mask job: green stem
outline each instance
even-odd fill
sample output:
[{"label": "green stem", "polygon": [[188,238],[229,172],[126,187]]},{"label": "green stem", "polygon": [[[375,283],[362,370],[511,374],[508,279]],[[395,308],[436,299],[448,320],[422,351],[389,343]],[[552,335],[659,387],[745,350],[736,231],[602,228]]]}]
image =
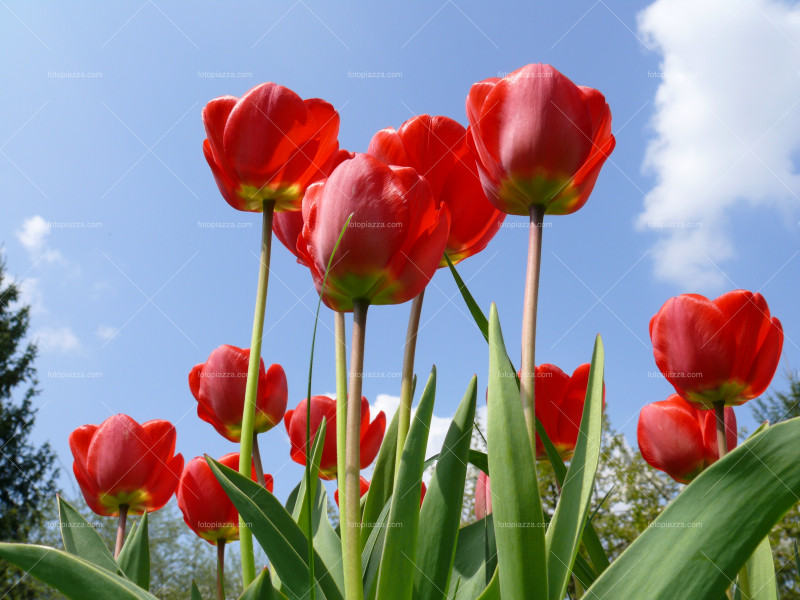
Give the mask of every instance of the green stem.
[{"label": "green stem", "polygon": [[413,398],[413,381],[416,344],[424,295],[424,290],[412,300],[408,324],[406,342],[405,342],[401,384],[398,427],[397,448],[395,466],[395,480],[399,472],[403,449],[410,425],[411,410]]},{"label": "green stem", "polygon": [[225,539],[217,540],[217,577],[216,581],[217,585],[217,596],[218,600],[225,600],[224,579],[224,561]]},{"label": "green stem", "polygon": [[125,504],[119,506],[118,528],[116,537],[114,557],[116,559],[118,558],[124,543],[126,527],[127,515],[129,507]]},{"label": "green stem", "polygon": [[535,204],[530,207],[529,243],[523,315],[521,353],[520,395],[530,442],[535,454],[535,349],[537,310],[540,268],[541,264],[542,228],[545,210],[543,206]]},{"label": "green stem", "polygon": [[724,403],[716,403],[714,407],[716,419],[716,430],[719,459],[723,458],[728,452],[727,435],[725,423]]},{"label": "green stem", "polygon": [[[251,473],[251,464],[253,448],[253,437],[258,379],[269,273],[274,201],[265,201],[263,205],[262,238],[257,291],[251,341],[249,363],[242,423],[239,464],[239,473],[249,478]],[[255,563],[253,549],[252,533],[247,527],[244,520],[240,515],[239,520],[240,541],[243,583],[245,588],[255,579]]]},{"label": "green stem", "polygon": [[253,432],[253,436],[252,457],[258,483],[266,487],[266,483],[261,458],[258,442],[258,433]]},{"label": "green stem", "polygon": [[345,520],[342,527],[349,529],[346,538],[347,545],[344,556],[345,597],[349,600],[363,600],[360,523],[360,447],[361,405],[365,336],[368,302],[356,299],[353,303],[353,326],[346,429],[345,499],[346,505]]},{"label": "green stem", "polygon": [[339,497],[340,532],[343,556],[347,548],[347,528],[343,526],[344,520],[340,517],[345,514],[346,501],[345,490],[346,450],[347,374],[345,318],[344,313],[335,311],[335,350],[337,395],[336,412],[337,458],[337,481]]}]

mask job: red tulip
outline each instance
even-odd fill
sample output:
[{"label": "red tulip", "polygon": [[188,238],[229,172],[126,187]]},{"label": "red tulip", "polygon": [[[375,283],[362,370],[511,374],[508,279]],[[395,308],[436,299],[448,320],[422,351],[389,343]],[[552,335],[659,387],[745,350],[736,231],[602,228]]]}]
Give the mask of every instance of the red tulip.
[{"label": "red tulip", "polygon": [[265,200],[275,200],[275,211],[299,210],[302,196],[309,183],[321,177],[338,148],[339,115],[329,103],[317,98],[302,100],[294,91],[270,82],[256,86],[240,98],[225,96],[214,99],[203,109],[203,120],[207,137],[203,144],[204,153],[222,195],[229,204],[238,210],[260,212]]},{"label": "red tulip", "polygon": [[[303,218],[302,211],[285,211],[277,213],[273,216],[273,233],[290,252],[296,256],[298,262],[306,266],[299,254],[297,250],[297,240],[303,229]],[[326,178],[340,164],[346,160],[353,158],[355,154],[344,149],[340,149],[328,165],[324,174]]]},{"label": "red tulip", "polygon": [[[499,229],[506,215],[497,210],[486,198],[479,178],[474,156],[466,143],[466,129],[456,121],[444,116],[421,115],[409,119],[397,130],[389,128],[377,132],[370,143],[367,153],[390,165],[412,167],[430,183],[437,205],[446,204],[449,210],[451,221],[448,239],[445,251],[454,264],[483,250]],[[448,266],[443,257],[439,267]]]},{"label": "red tulip", "polygon": [[140,425],[127,415],[117,414],[106,419],[100,426],[84,425],[74,430],[69,437],[69,444],[74,458],[73,471],[88,506],[96,513],[103,516],[119,516],[120,506],[127,505],[129,514],[140,514],[157,510],[164,506],[175,491],[184,462],[181,454],[175,455],[176,430],[172,424],[164,420],[151,420]]},{"label": "red tulip", "polygon": [[[187,465],[181,476],[177,491],[177,501],[187,526],[200,537],[213,544],[221,540],[226,542],[235,540],[239,538],[238,514],[233,504],[214,475],[204,457],[194,457]],[[221,464],[238,471],[239,453],[229,453],[218,460]],[[272,493],[273,487],[273,477],[265,473],[266,488]],[[254,467],[251,474],[252,481],[258,481]]]},{"label": "red tulip", "polygon": [[[370,481],[360,475],[359,487],[360,487],[359,497],[363,497],[365,493],[369,490],[370,485]],[[339,506],[339,498],[338,487],[334,493],[334,497],[336,505]]]},{"label": "red tulip", "polygon": [[[303,199],[304,228],[298,240],[297,249],[304,263],[309,266],[316,286],[327,306],[338,311],[353,311],[353,300],[365,301],[371,304],[397,304],[412,299],[422,291],[434,273],[444,252],[449,226],[449,214],[445,206],[437,210],[430,186],[413,168],[391,167],[366,154],[356,154],[355,158],[344,162],[324,181],[312,184]],[[330,256],[346,220],[351,213],[353,217],[343,236],[323,291],[322,282]]]},{"label": "red tulip", "polygon": [[469,124],[468,142],[477,156],[479,172],[487,197],[497,208],[509,214],[529,216],[531,205],[544,205],[547,214],[570,214],[581,208],[587,201],[604,162],[614,149],[615,139],[611,132],[611,113],[603,95],[597,90],[576,85],[550,65],[530,64],[517,70],[503,78],[490,78],[473,85],[467,98],[466,107]]},{"label": "red tulip", "polygon": [[492,512],[492,502],[490,484],[490,479],[488,475],[482,471],[480,471],[476,482],[474,506],[476,519],[480,520]]},{"label": "red tulip", "polygon": [[[312,440],[309,446],[313,445],[313,439],[319,427],[323,417],[327,417],[326,433],[320,463],[320,477],[324,479],[335,479],[337,474],[336,423],[336,401],[326,396],[314,396],[311,400],[311,424],[310,428]],[[366,468],[376,457],[385,433],[386,419],[384,412],[380,411],[371,424],[368,400],[362,396],[361,412],[360,469]],[[305,445],[306,441],[306,400],[302,400],[294,410],[287,411],[284,420],[291,445],[291,459],[300,464],[306,465]]]},{"label": "red tulip", "polygon": [[[536,367],[535,390],[535,414],[542,424],[549,438],[564,460],[571,458],[577,443],[587,387],[590,368],[590,364],[581,364],[570,377],[558,367],[551,364],[543,364]],[[537,433],[536,440],[536,459],[547,459],[547,454]]]},{"label": "red tulip", "polygon": [[[688,483],[703,470],[719,459],[716,431],[716,417],[713,410],[700,410],[676,394],[672,394],[667,400],[648,404],[641,410],[637,430],[637,436],[640,450],[643,457],[651,466],[668,474],[679,483]],[[737,441],[737,427],[735,414],[732,408],[725,407],[726,436],[729,449],[735,448]]]},{"label": "red tulip", "polygon": [[[192,394],[198,402],[197,414],[202,420],[211,424],[219,433],[232,442],[240,442],[246,384],[248,369],[250,350],[223,344],[212,352],[206,362],[193,367],[189,375],[189,386]],[[286,407],[288,396],[287,380],[283,368],[275,363],[265,372],[263,358],[260,363],[254,426],[254,433],[262,433],[277,425],[283,417]]]},{"label": "red tulip", "polygon": [[783,330],[779,320],[771,316],[766,301],[760,294],[742,290],[736,290],[725,294],[712,301],[697,294],[685,294],[669,299],[650,321],[650,332],[656,363],[659,369],[682,397],[705,408],[711,408],[720,403],[730,406],[739,405],[762,394],[768,386],[777,368],[783,343]]}]

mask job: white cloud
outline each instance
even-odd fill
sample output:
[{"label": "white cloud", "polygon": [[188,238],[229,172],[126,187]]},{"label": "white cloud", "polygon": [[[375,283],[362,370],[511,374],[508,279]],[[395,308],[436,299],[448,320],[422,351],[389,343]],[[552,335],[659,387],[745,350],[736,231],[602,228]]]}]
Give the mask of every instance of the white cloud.
[{"label": "white cloud", "polygon": [[30,305],[30,311],[32,315],[42,315],[48,312],[44,305],[43,293],[41,289],[40,283],[37,278],[27,278],[19,282],[15,282],[19,291],[19,305]]},{"label": "white cloud", "polygon": [[106,341],[111,339],[118,333],[118,329],[112,326],[104,325],[99,325],[96,332],[97,336]]},{"label": "white cloud", "polygon": [[773,0],[656,0],[639,15],[639,29],[663,55],[659,71],[648,75],[660,78],[652,124],[655,135],[647,149],[643,167],[657,178],[655,186],[648,194],[637,224],[662,236],[653,249],[657,277],[693,289],[718,286],[724,281],[715,265],[735,256],[729,227],[739,208],[757,206],[790,209],[795,206],[800,192],[800,177],[791,159],[800,146],[800,107],[798,103],[800,32],[800,7]]},{"label": "white cloud", "polygon": [[42,352],[52,352],[65,353],[76,350],[80,348],[80,341],[69,327],[54,328],[46,327],[35,332],[33,336],[37,345]]},{"label": "white cloud", "polygon": [[49,263],[62,262],[63,258],[59,252],[50,248],[47,242],[47,238],[51,231],[49,223],[40,216],[36,215],[24,221],[21,229],[15,233],[19,241],[28,252],[31,258],[35,262],[44,261]]},{"label": "white cloud", "polygon": [[[430,430],[428,436],[428,442],[426,450],[426,459],[440,452],[442,446],[447,432],[452,421],[452,417],[443,418],[432,415]],[[394,396],[386,394],[379,394],[374,403],[370,405],[370,414],[373,419],[375,414],[382,410],[386,413],[387,425],[391,421],[399,406],[400,402],[399,396]],[[416,408],[414,408],[411,413],[415,412]]]}]

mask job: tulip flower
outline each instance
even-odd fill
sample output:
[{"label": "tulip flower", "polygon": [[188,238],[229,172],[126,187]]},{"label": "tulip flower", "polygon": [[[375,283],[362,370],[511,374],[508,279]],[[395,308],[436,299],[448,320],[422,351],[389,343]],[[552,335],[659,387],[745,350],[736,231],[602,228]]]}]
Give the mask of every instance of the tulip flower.
[{"label": "tulip flower", "polygon": [[[298,263],[306,266],[299,254],[297,250],[297,240],[302,231],[304,221],[302,211],[287,211],[276,213],[273,220],[273,233],[290,252],[295,255]],[[346,160],[353,158],[355,154],[344,149],[340,149],[329,164],[324,175],[326,177],[340,164]]]},{"label": "tulip flower", "polygon": [[[358,154],[339,165],[327,179],[310,186],[303,199],[304,228],[298,239],[297,250],[302,260],[309,266],[316,286],[327,306],[341,312],[353,311],[354,301],[368,304],[398,304],[412,299],[422,291],[434,273],[442,257],[448,237],[449,215],[447,208],[437,209],[430,186],[415,170],[407,167],[391,167],[366,154]],[[334,247],[347,218],[354,214],[343,236],[323,290],[322,282]]]},{"label": "tulip flower", "polygon": [[[445,251],[454,264],[483,250],[502,225],[505,215],[490,203],[483,191],[474,157],[467,144],[466,129],[456,121],[444,116],[419,115],[409,119],[397,130],[389,128],[377,132],[370,142],[367,153],[390,165],[412,167],[430,183],[437,205],[446,204],[449,210],[451,222]],[[442,258],[439,267],[447,266],[446,260]]]},{"label": "tulip flower", "polygon": [[611,113],[603,95],[597,90],[576,85],[550,65],[532,64],[518,69],[505,77],[487,79],[472,86],[467,97],[466,109],[469,122],[468,143],[476,156],[480,177],[488,199],[500,210],[508,214],[528,216],[530,220],[528,255],[522,326],[520,395],[530,442],[534,446],[535,430],[535,342],[543,223],[545,214],[562,215],[576,212],[586,203],[604,162],[616,145],[611,130]]},{"label": "tulip flower", "polygon": [[492,512],[492,503],[490,483],[490,479],[488,475],[482,471],[480,471],[476,482],[474,503],[475,517],[479,520]]},{"label": "tulip flower", "polygon": [[490,78],[473,85],[467,98],[466,107],[469,124],[468,142],[478,159],[478,168],[487,197],[500,210],[509,214],[529,216],[532,204],[541,206],[548,215],[572,214],[586,203],[604,162],[614,149],[615,139],[611,132],[611,113],[603,95],[595,89],[576,85],[550,65],[530,64],[517,70],[502,78]]},{"label": "tulip flower", "polygon": [[[312,438],[309,447],[313,446],[313,439],[324,416],[327,420],[326,433],[320,463],[320,477],[327,480],[334,479],[337,474],[336,419],[336,401],[326,396],[312,396],[310,405],[311,413],[310,429]],[[370,424],[370,412],[367,398],[361,397],[360,444],[360,468],[364,469],[372,463],[378,453],[386,429],[386,415],[381,410]],[[300,464],[306,465],[306,420],[307,402],[303,399],[295,409],[287,411],[284,420],[291,445],[291,459]]]},{"label": "tulip flower", "polygon": [[[210,543],[215,544],[219,541],[227,542],[237,540],[239,536],[238,517],[235,507],[216,478],[204,457],[196,457],[188,462],[180,478],[177,491],[177,502],[188,527],[200,537]],[[229,453],[219,459],[220,463],[235,470],[239,467],[239,453]],[[273,488],[273,477],[267,474],[264,480],[267,489],[271,492]],[[250,475],[254,481],[258,481],[254,466]]]},{"label": "tulip flower", "polygon": [[[719,459],[715,411],[698,409],[696,405],[686,401],[677,394],[673,394],[666,400],[646,405],[640,413],[637,430],[638,443],[642,456],[651,466],[666,473],[680,483],[688,483],[706,468]],[[732,408],[726,406],[724,413],[727,447],[734,448],[737,442],[737,427],[735,414]]]},{"label": "tulip flower", "polygon": [[[193,367],[189,374],[189,387],[198,404],[197,413],[200,419],[209,423],[224,437],[233,442],[240,442],[245,392],[250,350],[229,345],[223,345],[211,352],[206,362]],[[283,419],[288,397],[287,379],[283,368],[278,363],[265,370],[263,358],[260,362],[254,426],[254,433],[263,433],[275,426]]]},{"label": "tulip flower", "polygon": [[[536,367],[535,392],[536,403],[535,413],[562,459],[567,461],[571,458],[577,443],[588,383],[590,365],[586,363],[577,367],[570,377],[557,366],[550,364],[543,364]],[[537,433],[536,440],[536,459],[546,460],[548,455]],[[605,397],[605,387],[603,391]]]},{"label": "tulip flower", "polygon": [[203,144],[203,151],[222,195],[233,208],[244,211],[261,212],[265,202],[274,202],[276,212],[299,210],[305,188],[323,175],[338,149],[339,115],[329,103],[317,98],[304,100],[291,90],[269,81],[255,87],[240,98],[225,96],[210,101],[203,110],[203,121],[207,137]]},{"label": "tulip flower", "polygon": [[164,420],[153,420],[140,424],[127,415],[117,414],[108,418],[100,425],[84,425],[74,430],[69,437],[69,444],[74,458],[73,471],[88,506],[96,513],[103,516],[118,516],[123,506],[128,514],[136,515],[157,510],[164,506],[175,491],[184,462],[182,454],[175,454],[176,431],[172,424]]},{"label": "tulip flower", "polygon": [[184,462],[183,456],[175,453],[176,432],[172,424],[163,420],[153,420],[140,424],[127,415],[117,414],[106,419],[100,426],[84,425],[74,430],[69,437],[69,444],[74,458],[73,471],[88,506],[98,515],[119,517],[114,557],[118,557],[123,545],[128,514],[140,514],[157,510],[164,506],[175,491]]},{"label": "tulip flower", "polygon": [[743,290],[736,290],[725,294],[712,301],[697,294],[685,294],[669,299],[650,321],[650,334],[657,366],[679,395],[702,408],[712,408],[719,405],[735,406],[761,395],[767,388],[777,368],[783,343],[783,331],[780,321],[771,315],[765,299],[759,294]]}]

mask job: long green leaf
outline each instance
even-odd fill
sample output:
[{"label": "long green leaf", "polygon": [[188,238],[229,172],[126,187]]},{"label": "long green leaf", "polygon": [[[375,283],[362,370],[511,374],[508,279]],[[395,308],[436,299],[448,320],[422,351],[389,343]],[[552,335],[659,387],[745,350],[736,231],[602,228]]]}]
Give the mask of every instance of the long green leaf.
[{"label": "long green leaf", "polygon": [[392,494],[394,483],[394,476],[399,417],[400,410],[396,412],[386,432],[377,457],[369,489],[367,493],[363,512],[361,533],[362,537],[362,550],[365,545],[378,518]]},{"label": "long green leaf", "polygon": [[392,496],[390,513],[378,578],[377,597],[381,600],[405,600],[411,597],[414,582],[415,560],[419,520],[421,487],[424,461],[435,396],[436,380],[436,370],[434,366],[427,384],[423,392],[408,433],[403,450],[394,494]]},{"label": "long green leaf", "polygon": [[489,584],[480,596],[478,600],[501,600],[499,580],[499,575],[498,577],[499,570],[495,570],[494,574],[490,580]]},{"label": "long green leaf", "polygon": [[[269,558],[274,569],[286,588],[286,595],[293,599],[303,599],[309,591],[308,542],[306,535],[288,512],[272,494],[262,486],[248,478],[208,457],[207,461],[216,477],[240,514],[251,526],[250,528]],[[315,566],[316,580],[320,590],[328,600],[343,600],[343,595],[321,558],[315,553]]]},{"label": "long green leaf", "polygon": [[487,434],[495,532],[500,568],[500,588],[504,598],[523,598],[532,600],[548,598],[547,557],[545,543],[544,520],[536,474],[536,466],[514,377],[515,372],[507,356],[496,307],[493,303],[489,320],[489,377]]},{"label": "long green leaf", "polygon": [[191,600],[203,600],[202,596],[196,583],[193,579],[192,581],[191,590]]},{"label": "long green leaf", "polygon": [[157,600],[156,598],[127,579],[117,575],[88,561],[63,551],[43,546],[0,542],[0,557],[24,570],[37,579],[61,592],[69,598],[75,600],[97,599],[110,600]]},{"label": "long green leaf", "polygon": [[58,496],[58,505],[60,529],[65,551],[84,559],[116,574],[119,570],[109,549],[96,530],[80,513],[60,496]]},{"label": "long green leaf", "polygon": [[239,598],[239,600],[281,600],[287,597],[274,588],[270,580],[269,571],[265,569],[258,574],[256,578],[246,589]]},{"label": "long green leaf", "polygon": [[560,497],[546,535],[546,542],[548,553],[548,586],[550,600],[563,600],[589,510],[595,477],[599,461],[602,426],[604,357],[602,340],[598,334],[595,344],[578,438],[570,466],[567,472]]},{"label": "long green leaf", "polygon": [[497,558],[492,515],[488,514],[485,518],[462,527],[459,532],[449,588],[447,597],[456,600],[476,600],[487,586],[496,570]]},{"label": "long green leaf", "polygon": [[310,454],[311,456],[310,469],[304,471],[303,477],[299,486],[296,498],[304,499],[304,501],[299,503],[295,502],[291,512],[294,519],[302,528],[307,527],[309,506],[313,504],[313,499],[310,503],[306,497],[307,487],[310,496],[314,499],[318,485],[319,467],[326,434],[327,424],[327,418],[323,417],[316,434],[314,435],[313,444]]},{"label": "long green leaf", "polygon": [[415,562],[416,568],[414,575],[414,599],[437,600],[444,598],[449,582],[456,546],[461,514],[455,507],[459,506],[463,499],[468,459],[477,400],[477,378],[473,376],[445,437],[440,457],[436,464],[420,514],[420,530],[426,534],[418,539]]},{"label": "long green leaf", "polygon": [[125,542],[117,560],[120,568],[127,577],[143,589],[149,589],[150,575],[150,557],[147,513],[145,512],[135,529],[132,530]]},{"label": "long green leaf", "polygon": [[373,600],[377,591],[377,577],[380,566],[380,561],[383,551],[388,520],[391,503],[387,501],[377,520],[371,527],[372,530],[362,553],[362,577],[364,585],[363,592],[365,600]]},{"label": "long green leaf", "polygon": [[489,325],[487,319],[460,276],[447,254],[445,252],[445,257],[451,273],[474,320],[478,328],[486,340],[489,341]]},{"label": "long green leaf", "polygon": [[775,600],[778,596],[773,558],[768,536],[760,542],[755,551],[749,558],[740,572],[737,581],[742,600]]},{"label": "long green leaf", "polygon": [[797,441],[800,437],[800,419],[793,419],[773,426],[751,438],[699,475],[611,565],[586,592],[584,599],[617,598],[659,600],[673,600],[678,589],[682,598],[719,598],[771,528],[800,497],[800,464],[797,460]]}]

